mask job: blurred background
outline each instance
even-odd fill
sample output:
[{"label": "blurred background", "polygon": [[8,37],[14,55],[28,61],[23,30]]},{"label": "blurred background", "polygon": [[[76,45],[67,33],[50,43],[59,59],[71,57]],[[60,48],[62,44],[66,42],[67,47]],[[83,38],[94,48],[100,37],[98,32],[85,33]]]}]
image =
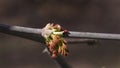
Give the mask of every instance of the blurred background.
[{"label": "blurred background", "polygon": [[[120,5],[120,0],[0,0],[0,24],[5,24],[22,26],[29,27],[41,28],[45,26],[47,23],[51,22],[60,24],[64,27],[69,30],[79,31],[90,32],[114,33],[120,33]],[[59,66],[46,54],[42,53],[43,49],[44,49],[41,45],[40,43],[25,39],[0,33],[0,68],[59,68]],[[108,40],[101,40],[100,43],[94,46],[89,46],[85,44],[69,44],[68,46],[70,51],[70,55],[64,58],[69,62],[68,63],[75,68],[120,68],[120,41]]]}]

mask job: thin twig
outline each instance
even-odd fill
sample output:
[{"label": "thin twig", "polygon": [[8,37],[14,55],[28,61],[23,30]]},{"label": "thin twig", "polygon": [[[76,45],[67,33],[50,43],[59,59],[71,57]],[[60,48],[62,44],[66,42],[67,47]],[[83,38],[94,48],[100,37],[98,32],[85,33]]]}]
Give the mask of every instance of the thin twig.
[{"label": "thin twig", "polygon": [[[33,40],[34,41],[40,42],[44,44],[45,44],[45,39],[40,35],[41,33],[41,29],[32,28],[24,27],[16,26],[12,26],[0,24],[0,32],[12,35],[21,37]],[[80,42],[86,42],[84,43],[89,42],[93,42],[97,41],[93,39],[99,39],[114,40],[120,40],[120,34],[114,34],[102,33],[98,33],[84,32],[78,32],[70,31],[70,35],[69,33],[68,36],[65,38],[77,38],[77,39],[67,39],[69,43],[71,43],[76,42],[74,43],[78,42],[82,43]],[[62,68],[70,68],[70,67],[67,63],[63,58],[64,57],[59,56],[55,59],[56,61],[61,67]],[[82,39],[81,38],[85,38],[86,39]],[[80,39],[79,40],[78,38],[80,38]]]},{"label": "thin twig", "polygon": [[[113,40],[120,40],[120,34],[116,34],[102,33],[97,33],[85,32],[81,32],[69,31],[70,34],[68,34],[68,38],[71,38],[69,37],[74,38],[81,38],[94,39],[100,39]],[[41,31],[41,29],[32,28],[24,27],[16,26],[12,26],[10,29],[11,30],[15,32],[15,31],[24,33],[28,33],[33,34],[40,35]],[[5,29],[4,30],[6,29],[6,31],[8,27],[9,28],[9,26],[5,25],[2,24],[1,26],[0,24],[0,27],[3,27],[4,26]]]},{"label": "thin twig", "polygon": [[73,38],[84,38],[93,39],[97,39],[110,40],[120,40],[120,34],[116,34],[102,33],[98,33],[84,32],[80,32],[70,31],[70,34],[68,35],[69,39],[70,37]]},{"label": "thin twig", "polygon": [[[32,28],[17,26],[13,26],[2,24],[0,24],[0,31],[1,33],[5,33],[11,35],[20,37],[33,40],[34,41],[39,42],[43,42],[46,40],[39,34],[41,33],[41,29]],[[93,42],[97,41],[94,39],[87,39],[79,38],[81,39],[73,38],[67,38],[65,39],[69,42],[67,43],[82,43]]]},{"label": "thin twig", "polygon": [[[39,43],[45,44],[45,40],[40,34],[40,29],[27,28],[23,27],[16,26],[12,26],[0,24],[0,32],[5,33],[7,34],[16,36],[24,38],[30,39],[34,41],[41,42]],[[58,55],[58,57],[54,59],[60,66],[62,68],[71,68],[71,66],[66,62],[62,56]],[[47,53],[50,55],[52,54],[48,51]],[[44,47],[47,48],[47,46]]]}]

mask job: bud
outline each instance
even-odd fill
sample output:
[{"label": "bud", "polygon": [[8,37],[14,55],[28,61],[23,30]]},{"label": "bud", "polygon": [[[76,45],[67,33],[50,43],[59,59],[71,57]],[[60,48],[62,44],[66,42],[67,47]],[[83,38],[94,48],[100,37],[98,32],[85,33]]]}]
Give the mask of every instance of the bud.
[{"label": "bud", "polygon": [[[67,43],[67,41],[63,38],[61,37],[68,34],[68,30],[65,29],[58,24],[54,25],[52,24],[48,24],[44,29],[48,30],[46,32],[45,31],[43,35],[46,40],[46,45],[47,45],[49,49],[52,54],[52,56],[50,57],[55,58],[57,57],[57,54],[64,55],[62,56],[67,56],[68,54],[68,49],[66,45]],[[50,32],[47,32],[48,31]]]},{"label": "bud", "polygon": [[54,28],[60,30],[61,28],[62,27],[58,24],[56,24],[55,23]]},{"label": "bud", "polygon": [[58,51],[59,55],[61,52],[61,47],[59,46]]},{"label": "bud", "polygon": [[58,56],[56,54],[52,54],[52,58],[54,59]]},{"label": "bud", "polygon": [[49,45],[49,49],[52,53],[53,49],[51,46],[50,47]]},{"label": "bud", "polygon": [[55,39],[54,41],[53,39],[53,43],[56,45],[61,41],[59,39]]},{"label": "bud", "polygon": [[57,54],[57,51],[55,50],[54,49],[53,54]]},{"label": "bud", "polygon": [[56,46],[56,43],[53,42],[49,45],[53,48]]},{"label": "bud", "polygon": [[55,35],[54,39],[60,39],[60,36],[59,35]]},{"label": "bud", "polygon": [[65,49],[63,50],[68,49],[66,45],[63,45],[62,48]]},{"label": "bud", "polygon": [[59,24],[55,24],[54,27],[56,30],[58,28]]}]

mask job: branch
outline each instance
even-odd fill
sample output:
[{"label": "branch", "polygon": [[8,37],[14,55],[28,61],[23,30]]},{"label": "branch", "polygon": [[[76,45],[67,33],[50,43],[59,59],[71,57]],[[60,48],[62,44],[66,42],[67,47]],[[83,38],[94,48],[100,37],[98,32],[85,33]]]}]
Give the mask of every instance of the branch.
[{"label": "branch", "polygon": [[[40,35],[41,33],[41,29],[33,28],[25,27],[17,26],[13,26],[2,24],[0,24],[0,32],[3,33],[11,35],[20,37],[32,40],[38,42],[42,42],[42,43],[46,40]],[[82,39],[70,38],[69,37],[65,39],[69,42],[67,43],[84,43],[91,42],[91,43],[96,41],[98,40],[92,39],[84,39],[80,38]],[[70,37],[72,37],[71,35]]]},{"label": "branch", "polygon": [[[34,41],[40,42],[44,42],[44,38],[40,35],[40,33],[39,29],[27,28],[25,27],[13,26],[8,25],[0,24],[0,32],[3,33],[11,35],[20,37],[33,40]],[[38,33],[35,33],[36,32]]]},{"label": "branch", "polygon": [[[45,44],[45,39],[40,35],[41,31],[41,29],[37,29],[24,27],[15,26],[11,26],[2,24],[0,24],[0,32],[5,33],[11,35],[12,35],[24,38],[30,39],[34,41],[41,42],[43,44]],[[71,66],[66,62],[62,56],[58,55],[58,57],[54,59],[60,66],[62,68],[71,68]],[[50,55],[51,55],[50,51],[46,52]],[[45,46],[46,48],[48,47],[46,46]]]},{"label": "branch", "polygon": [[70,31],[70,34],[68,35],[69,39],[70,37],[73,38],[85,38],[92,39],[96,39],[109,40],[120,40],[120,34],[116,34],[102,33],[98,33],[84,32],[78,32]]},{"label": "branch", "polygon": [[[91,43],[89,44],[94,43],[95,43],[98,41],[94,39],[101,39],[106,40],[104,39],[109,40],[120,40],[120,34],[114,34],[102,33],[98,33],[84,32],[78,32],[70,31],[68,35],[64,37],[67,39],[68,43],[89,43],[87,44]],[[7,34],[16,36],[24,38],[33,40],[34,41],[40,42],[44,44],[45,44],[45,40],[41,35],[41,29],[32,28],[24,27],[16,26],[12,26],[8,25],[0,24],[0,31],[1,33],[5,33]],[[56,61],[61,67],[62,68],[71,68],[69,64],[68,66],[68,63],[64,60],[62,56],[58,55],[58,57],[53,60],[57,60]],[[50,55],[51,55],[51,53],[47,53]],[[46,45],[45,47],[47,48]]]}]

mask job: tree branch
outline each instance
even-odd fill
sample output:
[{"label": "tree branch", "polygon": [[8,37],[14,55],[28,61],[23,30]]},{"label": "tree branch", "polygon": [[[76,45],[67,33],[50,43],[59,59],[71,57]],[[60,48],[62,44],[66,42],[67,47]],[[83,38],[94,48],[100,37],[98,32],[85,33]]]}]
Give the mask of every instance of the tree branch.
[{"label": "tree branch", "polygon": [[[7,34],[16,36],[24,38],[30,39],[34,41],[41,42],[39,43],[45,44],[45,40],[40,34],[40,29],[36,29],[24,27],[15,26],[11,26],[2,24],[0,24],[0,32],[5,33]],[[71,68],[71,66],[66,62],[62,56],[58,55],[58,57],[54,59],[60,66],[62,68]],[[48,51],[48,54],[51,55],[50,51]],[[44,47],[47,48],[47,46]]]},{"label": "tree branch", "polygon": [[20,37],[33,40],[34,41],[40,42],[44,42],[44,38],[40,35],[40,31],[38,35],[38,33],[33,33],[37,31],[37,29],[35,30],[36,29],[27,28],[16,26],[12,26],[8,25],[0,24],[0,32],[3,33],[11,35]]},{"label": "tree branch", "polygon": [[[114,34],[102,33],[98,33],[84,32],[78,32],[70,31],[69,33],[71,34],[68,34],[65,38],[67,39],[68,43],[89,43],[87,44],[91,43],[89,44],[94,43],[95,43],[98,41],[94,39],[101,39],[105,40],[103,39],[110,40],[120,40],[120,34]],[[40,42],[44,44],[45,44],[45,40],[41,35],[41,29],[32,28],[24,27],[16,26],[12,26],[8,25],[0,24],[0,31],[1,33],[5,33],[11,35],[20,37],[33,40],[34,41]],[[62,68],[71,68],[69,64],[64,60],[62,56],[58,55],[58,57],[53,60],[57,60],[56,61],[61,67]],[[51,53],[47,53],[50,55],[51,55]],[[46,45],[45,47],[47,48]]]},{"label": "tree branch", "polygon": [[[0,24],[0,32],[3,33],[11,35],[20,37],[32,40],[38,42],[43,42],[46,40],[40,35],[41,33],[41,29],[32,28],[17,26],[13,26],[2,24]],[[67,38],[65,39],[69,42],[67,43],[83,43],[92,42],[90,43],[97,41],[94,39],[89,39],[79,38],[81,39],[77,38],[68,38],[70,37]],[[69,36],[71,37],[73,36]]]},{"label": "tree branch", "polygon": [[70,34],[68,35],[69,39],[70,37],[73,38],[85,38],[92,39],[96,39],[109,40],[120,40],[120,34],[116,34],[102,33],[98,33],[84,32],[80,32],[70,31]]}]

